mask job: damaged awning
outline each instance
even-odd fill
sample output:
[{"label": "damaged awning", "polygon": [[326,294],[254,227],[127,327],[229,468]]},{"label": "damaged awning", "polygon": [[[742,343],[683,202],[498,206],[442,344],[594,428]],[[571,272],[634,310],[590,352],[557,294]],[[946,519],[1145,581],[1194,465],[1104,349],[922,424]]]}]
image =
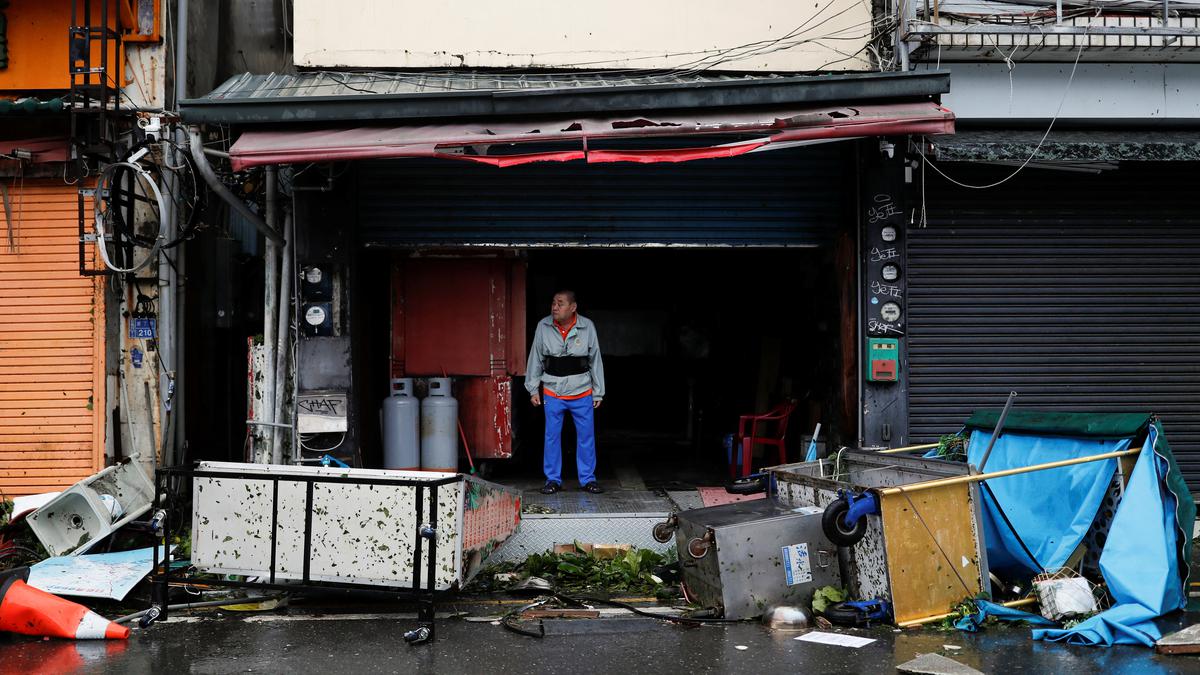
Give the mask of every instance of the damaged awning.
[{"label": "damaged awning", "polygon": [[0,139],[0,160],[9,159],[20,159],[34,163],[64,162],[68,160],[69,150],[69,139],[65,137],[36,137],[4,140]]},{"label": "damaged awning", "polygon": [[[915,134],[932,135],[954,133],[954,113],[933,102],[916,102],[750,110],[705,110],[602,117],[563,117],[493,121],[464,121],[442,124],[383,126],[353,126],[308,130],[246,131],[229,151],[234,170],[263,165],[393,158],[442,158],[490,164],[501,167],[542,161],[633,162],[643,163],[674,162],[733,156],[801,143],[865,137]],[[680,139],[680,148],[613,148],[613,140]],[[592,142],[602,142],[603,148],[588,147]]]}]

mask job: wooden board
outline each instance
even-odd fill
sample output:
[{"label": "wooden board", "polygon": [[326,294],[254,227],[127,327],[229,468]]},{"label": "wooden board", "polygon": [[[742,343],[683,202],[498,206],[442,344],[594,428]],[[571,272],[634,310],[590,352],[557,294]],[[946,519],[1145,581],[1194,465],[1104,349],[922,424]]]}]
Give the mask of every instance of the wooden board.
[{"label": "wooden board", "polygon": [[955,484],[915,492],[883,495],[881,503],[885,547],[895,622],[902,623],[948,612],[953,605],[980,592],[981,586],[978,538],[968,484]]},{"label": "wooden board", "polygon": [[1167,635],[1158,640],[1155,648],[1158,653],[1165,654],[1195,654],[1200,653],[1200,623]]}]

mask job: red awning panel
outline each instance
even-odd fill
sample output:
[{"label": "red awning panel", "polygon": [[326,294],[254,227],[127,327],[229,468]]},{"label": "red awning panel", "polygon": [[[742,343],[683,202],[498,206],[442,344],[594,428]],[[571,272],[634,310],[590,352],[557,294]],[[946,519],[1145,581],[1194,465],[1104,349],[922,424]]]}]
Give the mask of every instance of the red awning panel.
[{"label": "red awning panel", "polygon": [[[261,165],[414,157],[438,157],[482,162],[504,167],[536,161],[567,161],[586,158],[589,162],[673,162],[733,156],[781,142],[909,134],[932,135],[954,133],[954,113],[931,102],[887,105],[746,111],[699,111],[665,114],[651,119],[634,115],[606,118],[549,118],[513,121],[456,123],[420,126],[358,127],[302,131],[248,131],[231,147],[231,161],[235,170]],[[689,138],[733,134],[755,136],[744,143],[672,150],[588,150],[497,155],[489,151],[495,146],[576,141],[585,149],[588,140],[663,137]]]}]

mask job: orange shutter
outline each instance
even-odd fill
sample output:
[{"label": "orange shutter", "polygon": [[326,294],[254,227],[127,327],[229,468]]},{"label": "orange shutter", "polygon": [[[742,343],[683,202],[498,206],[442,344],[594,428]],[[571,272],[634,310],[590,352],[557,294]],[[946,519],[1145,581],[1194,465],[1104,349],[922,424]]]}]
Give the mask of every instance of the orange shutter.
[{"label": "orange shutter", "polygon": [[100,469],[104,451],[104,310],[102,278],[79,275],[77,189],[58,180],[6,179],[12,218],[7,220],[0,205],[0,494],[10,497],[62,489]]}]

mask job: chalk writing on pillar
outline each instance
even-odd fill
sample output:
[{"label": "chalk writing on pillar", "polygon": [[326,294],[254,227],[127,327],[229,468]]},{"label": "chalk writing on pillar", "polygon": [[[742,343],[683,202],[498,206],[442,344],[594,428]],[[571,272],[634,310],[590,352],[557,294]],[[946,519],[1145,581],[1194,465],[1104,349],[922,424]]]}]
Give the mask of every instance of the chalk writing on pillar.
[{"label": "chalk writing on pillar", "polygon": [[897,259],[901,256],[895,247],[881,249],[876,247],[872,247],[869,252],[871,262],[879,262]]},{"label": "chalk writing on pillar", "polygon": [[868,208],[868,223],[874,224],[894,216],[902,215],[901,211],[888,194],[877,194],[874,198],[875,205]]},{"label": "chalk writing on pillar", "polygon": [[887,284],[877,281],[872,281],[870,287],[871,292],[876,295],[897,298],[903,297],[903,291],[901,287],[896,285]]},{"label": "chalk writing on pillar", "polygon": [[875,319],[871,319],[868,323],[868,332],[872,334],[881,334],[886,335],[888,334],[903,335],[903,330],[896,324]]}]

